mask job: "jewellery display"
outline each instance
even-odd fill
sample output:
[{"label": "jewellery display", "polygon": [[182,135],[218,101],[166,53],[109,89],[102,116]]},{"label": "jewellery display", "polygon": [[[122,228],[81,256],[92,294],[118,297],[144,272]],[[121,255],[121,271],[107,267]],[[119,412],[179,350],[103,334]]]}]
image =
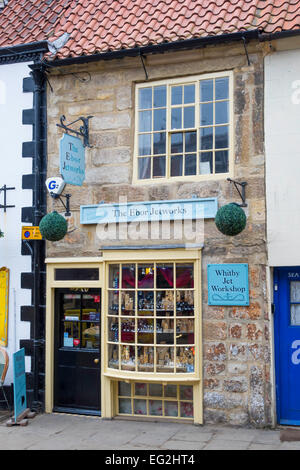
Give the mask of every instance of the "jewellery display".
[{"label": "jewellery display", "polygon": [[[126,264],[112,265],[112,270],[109,275],[110,287],[108,293],[108,335],[109,347],[118,342],[118,349],[117,360],[113,349],[109,349],[108,366],[128,371],[178,373],[194,372],[194,349],[195,341],[194,332],[195,328],[194,309],[193,270],[193,264],[168,263],[147,265],[137,263],[135,264]],[[121,280],[118,279],[121,272]]]}]

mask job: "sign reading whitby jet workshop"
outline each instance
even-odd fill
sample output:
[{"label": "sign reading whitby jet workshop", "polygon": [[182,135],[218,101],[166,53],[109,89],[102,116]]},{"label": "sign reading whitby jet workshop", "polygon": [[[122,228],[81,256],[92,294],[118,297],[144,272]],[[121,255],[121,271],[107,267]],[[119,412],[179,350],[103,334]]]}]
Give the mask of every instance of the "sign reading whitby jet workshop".
[{"label": "sign reading whitby jet workshop", "polygon": [[60,172],[65,182],[65,183],[73,185],[82,186],[83,182],[85,178],[85,150],[81,140],[78,138],[68,134],[64,134],[60,141]]},{"label": "sign reading whitby jet workshop", "polygon": [[249,295],[248,272],[248,264],[207,264],[208,284],[208,305],[239,306],[249,306]]}]

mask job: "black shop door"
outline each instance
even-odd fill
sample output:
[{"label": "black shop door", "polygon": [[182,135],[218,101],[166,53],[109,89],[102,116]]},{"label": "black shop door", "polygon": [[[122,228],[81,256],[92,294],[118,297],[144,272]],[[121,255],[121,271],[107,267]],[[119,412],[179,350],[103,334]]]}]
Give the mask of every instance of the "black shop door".
[{"label": "black shop door", "polygon": [[55,323],[54,388],[54,411],[71,412],[85,414],[100,415],[100,337],[100,319],[101,293],[100,289],[79,288],[55,289]]}]

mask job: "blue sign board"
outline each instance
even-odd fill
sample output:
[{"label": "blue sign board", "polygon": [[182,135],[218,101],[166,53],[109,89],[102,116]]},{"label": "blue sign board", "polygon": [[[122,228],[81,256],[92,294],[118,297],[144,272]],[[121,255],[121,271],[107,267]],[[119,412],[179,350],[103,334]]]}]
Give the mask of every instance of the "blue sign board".
[{"label": "blue sign board", "polygon": [[14,416],[16,421],[19,415],[27,408],[26,393],[26,387],[25,364],[25,349],[23,348],[13,354],[13,366],[14,388]]},{"label": "blue sign board", "polygon": [[80,186],[82,185],[85,178],[85,150],[83,145],[80,139],[76,137],[72,136],[68,134],[64,134],[60,142],[60,172],[65,182],[69,184]]},{"label": "blue sign board", "polygon": [[217,198],[191,198],[193,199],[175,200],[153,201],[134,202],[90,205],[80,206],[80,224],[100,224],[115,223],[146,222],[168,220],[201,219],[204,218],[214,218],[218,209]]},{"label": "blue sign board", "polygon": [[249,294],[248,271],[248,264],[207,264],[208,286],[208,305],[239,306],[245,306],[249,305]]}]

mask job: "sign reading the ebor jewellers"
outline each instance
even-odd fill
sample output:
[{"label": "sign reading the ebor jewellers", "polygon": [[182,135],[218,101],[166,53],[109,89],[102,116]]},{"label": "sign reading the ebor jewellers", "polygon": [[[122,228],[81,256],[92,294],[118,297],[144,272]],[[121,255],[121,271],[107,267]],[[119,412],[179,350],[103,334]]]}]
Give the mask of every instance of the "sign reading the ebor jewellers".
[{"label": "sign reading the ebor jewellers", "polygon": [[207,264],[208,284],[208,305],[224,305],[222,306],[230,305],[237,306],[235,305],[245,306],[249,305],[249,295],[248,272],[248,264]]},{"label": "sign reading the ebor jewellers", "polygon": [[88,205],[80,207],[80,224],[87,224],[127,223],[134,222],[171,221],[176,220],[193,219],[214,218],[218,209],[217,204],[217,198],[191,198],[193,199],[177,200],[135,202],[106,204]]},{"label": "sign reading the ebor jewellers", "polygon": [[65,133],[60,141],[60,172],[66,184],[81,186],[85,178],[85,150],[83,145],[80,139],[76,137],[66,134]]}]

